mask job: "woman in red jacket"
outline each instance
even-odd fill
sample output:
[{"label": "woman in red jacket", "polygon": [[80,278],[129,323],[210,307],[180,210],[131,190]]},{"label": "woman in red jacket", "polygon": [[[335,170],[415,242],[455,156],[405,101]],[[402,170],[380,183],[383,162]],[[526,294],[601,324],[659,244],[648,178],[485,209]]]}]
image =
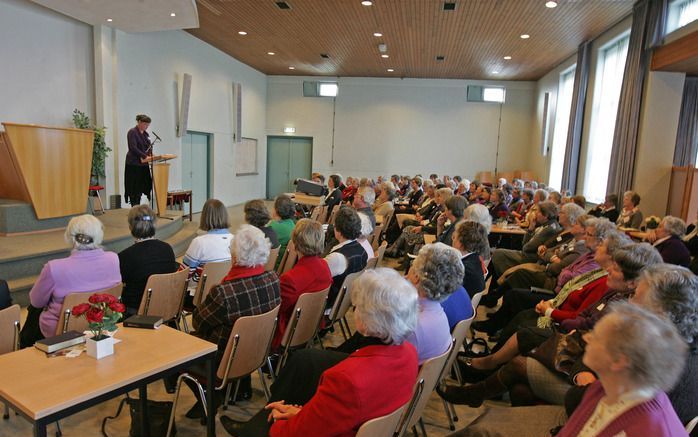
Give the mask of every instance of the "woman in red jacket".
[{"label": "woman in red jacket", "polygon": [[[357,331],[375,340],[374,344],[362,348],[343,359],[323,373],[316,391],[307,399],[297,396],[288,397],[284,400],[272,389],[272,402],[246,423],[238,423],[222,415],[221,423],[232,436],[274,436],[350,437],[355,435],[359,427],[366,421],[391,413],[408,402],[411,397],[417,374],[417,354],[415,348],[404,340],[417,326],[417,291],[403,276],[391,269],[380,268],[364,272],[353,284],[351,295],[355,307],[354,318]],[[311,350],[315,354],[331,354],[331,351]],[[283,371],[276,382],[283,378]],[[305,390],[299,386],[299,393]]]},{"label": "woman in red jacket", "polygon": [[321,223],[308,219],[301,219],[296,224],[291,234],[291,239],[300,257],[292,269],[281,275],[280,282],[281,305],[278,317],[278,325],[272,345],[274,349],[279,346],[296,303],[301,294],[305,293],[322,291],[332,285],[332,276],[327,263],[321,256],[324,249],[324,234]]}]

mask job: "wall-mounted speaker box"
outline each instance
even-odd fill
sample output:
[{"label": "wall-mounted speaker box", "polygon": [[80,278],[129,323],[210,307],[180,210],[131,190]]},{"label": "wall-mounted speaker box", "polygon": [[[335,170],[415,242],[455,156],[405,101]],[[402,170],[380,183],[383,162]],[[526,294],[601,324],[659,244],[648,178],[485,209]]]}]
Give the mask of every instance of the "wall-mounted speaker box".
[{"label": "wall-mounted speaker box", "polygon": [[188,123],[189,104],[190,104],[191,87],[192,75],[184,73],[183,77],[179,112],[179,122],[177,128],[177,136],[181,137],[186,134]]}]

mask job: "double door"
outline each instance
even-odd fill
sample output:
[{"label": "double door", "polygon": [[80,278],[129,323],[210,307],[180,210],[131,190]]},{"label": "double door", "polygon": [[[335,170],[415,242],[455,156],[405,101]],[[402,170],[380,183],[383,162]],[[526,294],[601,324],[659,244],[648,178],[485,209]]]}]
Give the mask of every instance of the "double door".
[{"label": "double door", "polygon": [[298,178],[310,179],[311,175],[312,161],[312,138],[302,137],[281,137],[269,136],[267,139],[267,190],[266,194],[268,199],[273,199],[278,195],[283,193],[296,191],[293,181]]}]

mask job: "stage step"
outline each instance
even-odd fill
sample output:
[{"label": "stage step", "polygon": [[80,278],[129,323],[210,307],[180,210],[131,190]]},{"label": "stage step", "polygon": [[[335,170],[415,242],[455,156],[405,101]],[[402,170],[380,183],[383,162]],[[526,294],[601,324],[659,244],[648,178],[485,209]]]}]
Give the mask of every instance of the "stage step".
[{"label": "stage step", "polygon": [[45,219],[41,220],[37,219],[33,207],[28,203],[16,200],[6,199],[0,199],[0,235],[8,235],[57,229],[65,227],[72,216]]}]

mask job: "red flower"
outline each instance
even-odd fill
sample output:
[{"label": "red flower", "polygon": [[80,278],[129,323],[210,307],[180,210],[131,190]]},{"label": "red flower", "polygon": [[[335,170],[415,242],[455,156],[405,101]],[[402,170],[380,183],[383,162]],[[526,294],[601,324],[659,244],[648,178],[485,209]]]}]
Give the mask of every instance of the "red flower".
[{"label": "red flower", "polygon": [[72,308],[72,315],[76,317],[81,315],[87,312],[91,307],[89,303],[82,303]]},{"label": "red flower", "polygon": [[503,218],[506,217],[507,217],[508,213],[505,211],[499,211],[498,213],[499,217]]},{"label": "red flower", "polygon": [[88,310],[86,314],[87,321],[90,323],[101,323],[103,320],[104,312],[98,308],[93,307]]},{"label": "red flower", "polygon": [[118,302],[118,300],[114,295],[108,294],[104,294],[105,298],[105,302],[110,305]]},{"label": "red flower", "polygon": [[119,302],[114,302],[109,304],[109,307],[112,311],[120,313],[124,313],[126,308],[125,305]]},{"label": "red flower", "polygon": [[107,302],[108,298],[105,296],[110,296],[107,294],[103,294],[95,293],[89,297],[88,301],[93,304]]}]

